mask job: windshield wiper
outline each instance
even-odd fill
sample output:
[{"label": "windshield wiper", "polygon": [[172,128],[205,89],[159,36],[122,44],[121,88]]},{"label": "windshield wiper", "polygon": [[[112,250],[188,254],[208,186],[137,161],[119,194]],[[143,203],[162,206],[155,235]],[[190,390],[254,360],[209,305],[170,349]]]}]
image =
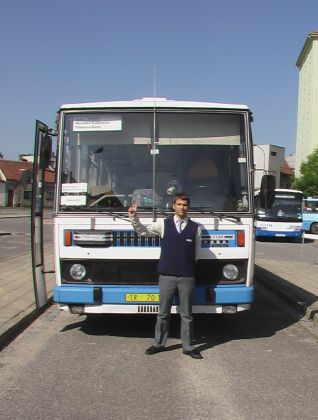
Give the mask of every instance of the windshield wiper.
[{"label": "windshield wiper", "polygon": [[226,213],[216,211],[212,211],[209,207],[196,207],[198,208],[191,209],[190,212],[192,211],[193,212],[197,211],[201,213],[202,214],[209,214],[218,217],[220,220],[225,219],[236,220],[234,221],[240,222],[241,220],[241,216],[237,216],[225,214]]}]

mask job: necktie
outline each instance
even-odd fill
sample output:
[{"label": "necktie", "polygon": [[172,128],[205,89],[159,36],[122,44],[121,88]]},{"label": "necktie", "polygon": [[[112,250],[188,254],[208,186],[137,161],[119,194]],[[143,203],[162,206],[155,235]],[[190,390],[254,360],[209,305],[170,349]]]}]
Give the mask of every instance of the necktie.
[{"label": "necktie", "polygon": [[177,225],[177,229],[180,234],[182,230],[182,226],[184,222],[182,219],[179,219]]}]

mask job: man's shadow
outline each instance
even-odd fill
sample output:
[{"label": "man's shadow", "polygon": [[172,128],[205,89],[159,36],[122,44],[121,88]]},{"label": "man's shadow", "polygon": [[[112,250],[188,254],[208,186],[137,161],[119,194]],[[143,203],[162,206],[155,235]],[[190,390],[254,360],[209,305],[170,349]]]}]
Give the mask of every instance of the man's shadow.
[{"label": "man's shadow", "polygon": [[[234,314],[194,314],[194,345],[201,352],[224,343],[235,340],[250,339],[273,336],[279,331],[284,329],[295,323],[301,318],[301,314],[296,314],[288,313],[282,310],[281,306],[265,295],[260,285],[255,289],[255,300],[250,310],[241,312]],[[63,333],[74,329],[78,329],[83,333],[92,336],[109,336],[133,338],[146,338],[153,339],[156,316],[152,315],[125,315],[101,314],[99,315],[82,316],[73,323],[66,325],[62,330]],[[171,316],[169,338],[179,340],[180,338],[180,318],[178,314]],[[165,351],[169,351],[181,348],[181,344],[169,344],[169,340]]]}]

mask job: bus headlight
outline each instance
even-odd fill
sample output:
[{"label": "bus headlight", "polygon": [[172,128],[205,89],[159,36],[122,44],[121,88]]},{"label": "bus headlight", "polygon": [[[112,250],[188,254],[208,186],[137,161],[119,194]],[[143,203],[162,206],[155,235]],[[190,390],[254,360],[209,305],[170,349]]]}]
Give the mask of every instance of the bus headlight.
[{"label": "bus headlight", "polygon": [[84,279],[86,275],[86,269],[84,265],[76,263],[78,264],[75,264],[71,265],[70,270],[70,274],[73,279],[79,281]]},{"label": "bus headlight", "polygon": [[226,264],[223,268],[223,275],[226,279],[231,280],[235,280],[238,278],[239,272],[238,268],[236,265],[232,264]]}]

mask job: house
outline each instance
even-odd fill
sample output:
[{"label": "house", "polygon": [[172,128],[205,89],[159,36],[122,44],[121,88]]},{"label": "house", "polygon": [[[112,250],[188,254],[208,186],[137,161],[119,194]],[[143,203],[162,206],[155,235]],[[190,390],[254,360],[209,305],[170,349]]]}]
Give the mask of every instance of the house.
[{"label": "house", "polygon": [[276,188],[290,188],[292,180],[294,174],[294,170],[290,164],[286,161],[288,160],[290,161],[289,157],[285,159],[285,148],[283,147],[268,144],[258,145],[254,144],[254,163],[255,167],[254,186],[256,190],[260,188],[262,176],[265,174],[271,174],[275,176],[276,182]]},{"label": "house", "polygon": [[[0,206],[12,207],[17,206],[22,206],[31,207],[33,174],[33,164],[25,161],[16,162],[18,161],[0,160]],[[52,207],[54,195],[54,181],[55,183],[54,174],[50,171],[46,171],[45,177],[44,194],[44,207]]]},{"label": "house", "polygon": [[291,185],[294,174],[294,170],[290,167],[287,161],[285,161],[285,163],[281,166],[280,171],[280,188],[289,189],[291,188]]}]

